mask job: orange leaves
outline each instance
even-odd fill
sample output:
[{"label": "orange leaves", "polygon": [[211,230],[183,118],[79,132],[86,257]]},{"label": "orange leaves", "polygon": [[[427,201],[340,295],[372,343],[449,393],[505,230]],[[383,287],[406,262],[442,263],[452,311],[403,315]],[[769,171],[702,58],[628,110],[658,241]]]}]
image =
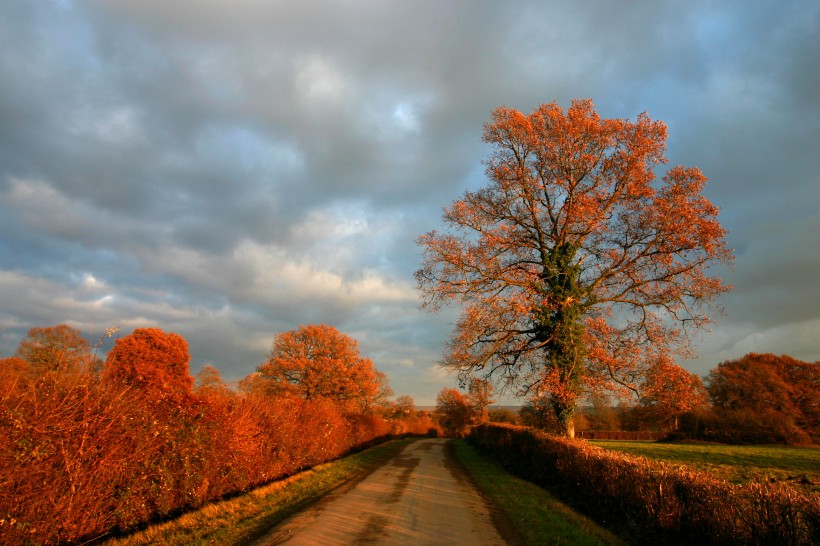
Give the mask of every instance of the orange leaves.
[{"label": "orange leaves", "polygon": [[375,369],[371,360],[360,356],[356,341],[330,326],[322,324],[302,326],[295,330],[279,334],[275,338],[269,360],[259,367],[260,376],[267,381],[267,387],[271,392],[291,394],[308,399],[319,397],[340,401],[356,402],[364,407],[375,397],[386,380]]},{"label": "orange leaves", "polygon": [[[590,100],[574,100],[566,112],[554,103],[539,106],[530,116],[509,108],[498,108],[484,128],[484,140],[494,148],[486,163],[489,184],[479,191],[469,192],[445,210],[443,218],[449,229],[446,233],[429,232],[417,240],[424,252],[422,267],[415,273],[424,305],[434,309],[452,301],[464,304],[464,314],[458,325],[445,362],[463,375],[488,369],[526,394],[542,386],[570,401],[579,391],[577,372],[600,385],[610,381],[633,389],[654,356],[687,349],[688,342],[681,325],[703,326],[714,300],[729,288],[706,271],[732,260],[715,207],[701,193],[706,180],[697,168],[674,167],[658,182],[653,169],[665,162],[667,126],[643,113],[635,120],[601,119]],[[585,334],[589,318],[598,322]]]},{"label": "orange leaves", "polygon": [[676,430],[678,417],[697,408],[705,406],[707,402],[707,394],[702,382],[698,376],[667,360],[660,360],[650,367],[646,374],[645,380],[641,389],[641,404],[652,409],[658,417],[670,423]]},{"label": "orange leaves", "polygon": [[157,328],[137,328],[129,335],[117,340],[107,357],[104,369],[104,375],[109,381],[122,382],[136,388],[165,393],[184,393],[190,391],[194,381],[189,372],[189,360],[188,345],[184,338],[174,333],[167,333]]},{"label": "orange leaves", "polygon": [[469,400],[462,393],[455,389],[449,388],[444,388],[439,393],[436,400],[436,408],[435,412],[441,425],[449,436],[462,436],[473,418],[473,408]]},{"label": "orange leaves", "polygon": [[84,339],[79,331],[64,324],[51,327],[36,327],[30,329],[27,336],[21,342],[15,355],[28,363],[32,374],[37,375],[52,371],[69,372],[75,372],[83,369],[92,362],[93,357],[88,342]]},{"label": "orange leaves", "polygon": [[593,512],[605,514],[611,519],[620,519],[647,530],[645,536],[636,538],[637,542],[708,544],[816,544],[820,504],[815,497],[779,484],[730,484],[708,473],[674,467],[670,464],[602,449],[583,442],[557,438],[534,430],[504,425],[485,425],[472,430],[469,440],[483,451],[500,460],[513,472],[542,486],[555,487]]},{"label": "orange leaves", "polygon": [[[214,389],[214,380],[194,394],[159,397],[148,391],[109,381],[87,372],[69,374],[50,372],[24,384],[3,385],[0,398],[0,542],[4,544],[75,544],[147,523],[259,485],[340,456],[389,432],[389,424],[374,416],[350,415],[330,400],[278,398],[256,394],[242,396],[225,389]],[[15,365],[3,360],[0,365]]]},{"label": "orange leaves", "polygon": [[805,362],[783,355],[749,353],[741,358],[720,363],[707,377],[707,388],[714,406],[723,415],[746,412],[759,416],[768,413],[783,423],[791,422],[818,441],[820,437],[820,362]]}]

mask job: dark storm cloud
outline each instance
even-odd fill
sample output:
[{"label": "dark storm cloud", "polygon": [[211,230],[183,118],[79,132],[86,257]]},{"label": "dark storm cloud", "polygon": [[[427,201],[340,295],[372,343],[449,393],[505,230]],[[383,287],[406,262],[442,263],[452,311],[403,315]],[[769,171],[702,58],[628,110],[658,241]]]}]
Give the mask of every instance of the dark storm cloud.
[{"label": "dark storm cloud", "polygon": [[213,362],[229,377],[242,377],[262,361],[275,333],[310,321],[331,323],[360,340],[362,349],[390,374],[396,391],[430,402],[445,380],[435,366],[455,314],[432,316],[418,312],[412,273],[420,261],[414,238],[438,226],[441,207],[483,182],[481,129],[493,108],[504,104],[528,112],[545,102],[591,97],[604,117],[633,117],[643,111],[670,124],[669,160],[701,168],[711,181],[706,194],[717,203],[737,256],[735,269],[723,274],[738,290],[723,299],[727,312],[713,333],[700,339],[701,358],[686,365],[699,372],[749,351],[786,353],[814,361],[820,353],[820,297],[817,282],[820,196],[816,144],[820,141],[818,7],[814,2],[581,2],[240,2],[99,1],[95,2],[7,1],[0,6],[0,300],[0,356],[12,353],[25,328],[67,322],[88,331],[90,325],[157,326],[183,334],[191,345],[194,369]]}]

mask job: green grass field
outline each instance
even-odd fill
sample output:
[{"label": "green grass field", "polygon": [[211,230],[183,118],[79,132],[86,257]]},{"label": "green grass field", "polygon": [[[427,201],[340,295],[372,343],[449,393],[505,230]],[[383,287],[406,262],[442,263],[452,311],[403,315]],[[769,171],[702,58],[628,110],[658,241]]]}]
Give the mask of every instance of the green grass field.
[{"label": "green grass field", "polygon": [[683,465],[692,468],[713,473],[726,480],[734,483],[759,482],[774,480],[784,482],[815,493],[820,493],[820,448],[781,446],[737,446],[710,444],[685,444],[632,441],[590,440],[590,444],[607,449]]}]

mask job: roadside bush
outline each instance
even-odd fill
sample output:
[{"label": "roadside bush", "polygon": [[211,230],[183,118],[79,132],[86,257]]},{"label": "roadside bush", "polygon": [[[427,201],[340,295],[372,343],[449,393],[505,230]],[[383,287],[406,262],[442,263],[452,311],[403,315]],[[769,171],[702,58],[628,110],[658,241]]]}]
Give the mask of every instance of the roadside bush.
[{"label": "roadside bush", "polygon": [[530,429],[505,425],[484,425],[474,429],[468,440],[500,461],[515,474],[556,491],[581,509],[596,517],[627,522],[646,529],[652,540],[673,535],[692,543],[717,544],[774,544],[807,545],[820,543],[820,499],[780,484],[732,485],[704,473],[678,469],[664,463],[604,450],[581,441],[555,437]]},{"label": "roadside bush", "polygon": [[4,360],[0,397],[0,544],[43,544],[76,543],[127,530],[288,475],[339,456],[388,434],[391,426],[383,418],[351,414],[326,399],[275,398],[258,393],[239,395],[227,389],[199,389],[193,392],[152,390],[150,395],[118,381],[106,381],[97,374],[48,372],[33,379],[22,376],[26,369]]},{"label": "roadside bush", "polygon": [[433,437],[444,435],[436,421],[426,412],[419,412],[408,418],[392,419],[389,421],[391,426],[391,435],[396,436],[421,436],[430,435],[432,430]]}]

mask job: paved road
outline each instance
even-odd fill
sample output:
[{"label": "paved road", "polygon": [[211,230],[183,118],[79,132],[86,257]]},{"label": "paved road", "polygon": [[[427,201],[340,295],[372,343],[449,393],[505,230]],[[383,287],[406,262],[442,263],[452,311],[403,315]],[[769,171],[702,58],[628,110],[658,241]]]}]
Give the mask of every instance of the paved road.
[{"label": "paved road", "polygon": [[315,506],[285,521],[257,542],[257,546],[283,544],[313,546],[363,544],[396,545],[499,545],[506,544],[493,525],[490,509],[460,469],[449,461],[444,448],[447,439],[424,439],[412,443],[390,461],[353,486],[333,493]]}]

